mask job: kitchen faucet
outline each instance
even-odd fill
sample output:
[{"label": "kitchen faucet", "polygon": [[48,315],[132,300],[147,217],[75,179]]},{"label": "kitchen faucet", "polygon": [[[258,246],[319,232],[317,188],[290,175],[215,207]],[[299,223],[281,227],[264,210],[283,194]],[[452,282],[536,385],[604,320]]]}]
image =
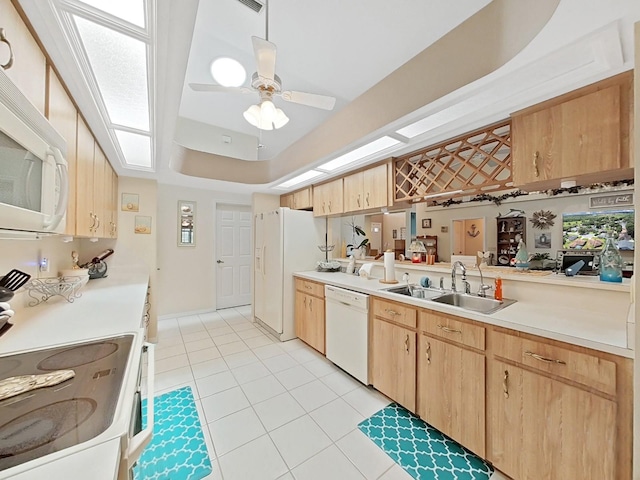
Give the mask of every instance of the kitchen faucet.
[{"label": "kitchen faucet", "polygon": [[480,284],[479,289],[477,295],[481,297],[486,297],[486,291],[491,289],[493,287],[490,285],[484,284],[483,275],[480,264],[479,266],[478,264],[478,268],[480,275]]},{"label": "kitchen faucet", "polygon": [[455,261],[452,266],[451,279],[452,282],[451,289],[452,292],[457,292],[456,285],[456,267],[460,267],[462,274],[462,280],[464,287],[464,292],[468,294],[470,293],[470,285],[466,278],[466,268],[464,264],[460,261]]}]

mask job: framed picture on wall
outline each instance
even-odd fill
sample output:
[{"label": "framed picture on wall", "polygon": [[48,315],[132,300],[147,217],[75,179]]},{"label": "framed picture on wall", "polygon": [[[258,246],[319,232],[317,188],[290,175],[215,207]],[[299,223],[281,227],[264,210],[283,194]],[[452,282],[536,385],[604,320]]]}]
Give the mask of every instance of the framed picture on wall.
[{"label": "framed picture on wall", "polygon": [[422,220],[422,228],[431,228],[432,226],[432,220],[429,218],[425,218],[423,219]]}]

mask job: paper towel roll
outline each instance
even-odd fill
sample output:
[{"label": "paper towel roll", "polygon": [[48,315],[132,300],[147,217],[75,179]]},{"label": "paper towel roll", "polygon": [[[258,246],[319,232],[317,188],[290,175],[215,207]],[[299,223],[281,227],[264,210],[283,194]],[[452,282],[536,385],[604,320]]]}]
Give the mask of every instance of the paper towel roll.
[{"label": "paper towel roll", "polygon": [[388,251],[384,253],[384,280],[388,282],[395,280],[395,253],[392,251]]}]

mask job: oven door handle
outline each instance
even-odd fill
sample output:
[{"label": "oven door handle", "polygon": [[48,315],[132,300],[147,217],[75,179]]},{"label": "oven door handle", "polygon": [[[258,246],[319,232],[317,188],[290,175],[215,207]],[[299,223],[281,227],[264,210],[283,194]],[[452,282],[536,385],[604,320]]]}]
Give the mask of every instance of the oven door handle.
[{"label": "oven door handle", "polygon": [[134,465],[141,455],[144,449],[151,440],[154,426],[154,394],[155,358],[155,345],[146,341],[143,345],[143,349],[147,351],[148,356],[147,383],[147,406],[146,427],[130,439],[125,458],[129,469],[133,468]]}]

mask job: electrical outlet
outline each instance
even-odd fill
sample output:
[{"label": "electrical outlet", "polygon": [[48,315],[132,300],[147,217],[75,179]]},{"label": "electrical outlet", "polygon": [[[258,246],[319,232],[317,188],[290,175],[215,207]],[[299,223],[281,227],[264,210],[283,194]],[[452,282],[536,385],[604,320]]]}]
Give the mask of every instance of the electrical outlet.
[{"label": "electrical outlet", "polygon": [[40,260],[40,263],[39,268],[41,272],[49,272],[49,262],[48,258],[44,257]]}]

